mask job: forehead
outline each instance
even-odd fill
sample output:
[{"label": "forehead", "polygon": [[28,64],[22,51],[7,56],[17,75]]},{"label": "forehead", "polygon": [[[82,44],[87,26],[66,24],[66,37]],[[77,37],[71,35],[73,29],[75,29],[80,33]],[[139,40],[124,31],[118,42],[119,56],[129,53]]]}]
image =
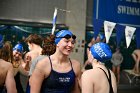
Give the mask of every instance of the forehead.
[{"label": "forehead", "polygon": [[21,54],[19,51],[15,50],[12,52],[15,54]]},{"label": "forehead", "polygon": [[62,38],[61,41],[63,40],[64,41],[75,41],[75,39],[73,39],[72,37],[68,39],[66,38]]}]

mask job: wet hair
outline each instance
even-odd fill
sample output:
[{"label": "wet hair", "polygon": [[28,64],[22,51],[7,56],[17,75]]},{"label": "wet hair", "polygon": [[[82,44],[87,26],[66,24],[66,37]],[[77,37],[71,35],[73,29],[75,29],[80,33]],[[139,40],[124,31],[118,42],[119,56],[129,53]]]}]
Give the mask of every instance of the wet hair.
[{"label": "wet hair", "polygon": [[25,40],[26,43],[33,43],[37,45],[40,45],[41,47],[43,39],[42,38],[40,35],[34,34],[32,34],[28,36]]},{"label": "wet hair", "polygon": [[0,58],[6,61],[11,62],[13,61],[13,56],[12,45],[10,41],[6,41],[3,46],[0,50]]},{"label": "wet hair", "polygon": [[55,35],[50,35],[46,37],[45,37],[43,41],[42,47],[43,51],[42,49],[42,55],[51,55],[55,53],[56,49],[55,39]]}]

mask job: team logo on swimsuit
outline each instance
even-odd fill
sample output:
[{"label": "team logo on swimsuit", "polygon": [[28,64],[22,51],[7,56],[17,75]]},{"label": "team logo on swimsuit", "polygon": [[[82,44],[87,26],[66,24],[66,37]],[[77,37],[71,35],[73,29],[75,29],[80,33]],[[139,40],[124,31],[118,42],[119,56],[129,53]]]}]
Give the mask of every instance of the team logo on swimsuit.
[{"label": "team logo on swimsuit", "polygon": [[59,82],[66,82],[64,83],[70,82],[70,78],[68,77],[59,77]]}]

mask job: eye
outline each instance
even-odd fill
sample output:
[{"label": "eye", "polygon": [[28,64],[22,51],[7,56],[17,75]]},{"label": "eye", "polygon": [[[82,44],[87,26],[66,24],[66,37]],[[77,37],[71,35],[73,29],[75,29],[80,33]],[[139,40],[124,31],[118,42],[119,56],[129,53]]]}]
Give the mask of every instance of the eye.
[{"label": "eye", "polygon": [[63,40],[67,43],[70,41],[67,39]]}]

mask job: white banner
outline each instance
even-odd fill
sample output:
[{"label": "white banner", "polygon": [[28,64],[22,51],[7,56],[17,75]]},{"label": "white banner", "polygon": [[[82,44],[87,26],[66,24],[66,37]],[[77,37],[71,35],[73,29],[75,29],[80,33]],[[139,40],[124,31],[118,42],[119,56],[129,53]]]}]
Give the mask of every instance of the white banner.
[{"label": "white banner", "polygon": [[108,43],[113,30],[116,24],[117,23],[106,21],[104,21],[104,29],[105,33],[106,43]]},{"label": "white banner", "polygon": [[128,48],[131,42],[132,37],[136,29],[137,28],[126,26],[125,31],[125,36],[127,48]]}]

